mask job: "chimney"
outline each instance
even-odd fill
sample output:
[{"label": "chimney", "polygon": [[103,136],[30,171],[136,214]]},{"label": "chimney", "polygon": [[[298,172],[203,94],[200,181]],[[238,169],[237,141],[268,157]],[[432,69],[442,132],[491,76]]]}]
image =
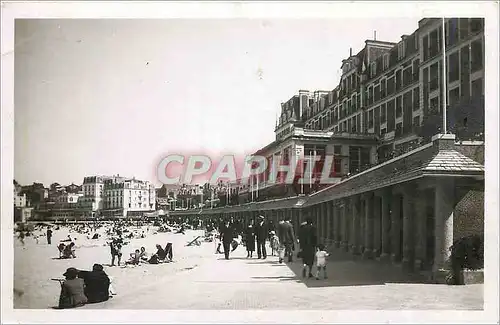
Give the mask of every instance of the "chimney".
[{"label": "chimney", "polygon": [[455,141],[456,137],[455,134],[437,134],[433,136],[431,140],[435,146],[437,146],[439,150],[447,150],[454,149],[455,145]]},{"label": "chimney", "polygon": [[378,39],[376,37],[376,30],[374,30],[374,40]]},{"label": "chimney", "polygon": [[352,57],[352,46],[350,49],[350,57]]}]

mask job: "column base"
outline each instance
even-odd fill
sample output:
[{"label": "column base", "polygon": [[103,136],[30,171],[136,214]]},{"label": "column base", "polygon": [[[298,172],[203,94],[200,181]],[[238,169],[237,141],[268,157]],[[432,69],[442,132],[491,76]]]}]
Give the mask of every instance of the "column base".
[{"label": "column base", "polygon": [[386,253],[382,253],[379,258],[379,261],[384,262],[389,262],[391,261],[391,257],[390,255]]},{"label": "column base", "polygon": [[450,271],[451,270],[445,269],[439,269],[437,270],[433,270],[431,274],[431,279],[432,283],[439,284],[449,284],[448,282]]},{"label": "column base", "polygon": [[391,257],[391,262],[397,264],[399,264],[401,262],[401,258],[400,256],[396,254],[392,254]]},{"label": "column base", "polygon": [[347,252],[349,251],[349,246],[348,242],[342,242],[341,247],[341,249]]},{"label": "column base", "polygon": [[404,257],[401,262],[402,269],[405,271],[412,271],[413,267],[412,263],[410,259],[406,257]]},{"label": "column base", "polygon": [[414,263],[414,270],[418,272],[424,270],[424,262],[420,259],[416,259]]},{"label": "column base", "polygon": [[351,254],[355,255],[359,255],[360,253],[359,249],[356,245],[352,245],[350,248],[350,250]]},{"label": "column base", "polygon": [[370,249],[366,248],[363,253],[362,255],[363,259],[372,259],[373,257],[373,251]]},{"label": "column base", "polygon": [[376,249],[374,249],[372,253],[373,257],[374,258],[378,258],[380,255],[380,251]]}]

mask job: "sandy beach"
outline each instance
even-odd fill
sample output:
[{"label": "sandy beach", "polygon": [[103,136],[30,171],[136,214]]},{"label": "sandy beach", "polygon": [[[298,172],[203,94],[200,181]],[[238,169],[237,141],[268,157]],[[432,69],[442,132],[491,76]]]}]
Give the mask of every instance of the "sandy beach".
[{"label": "sandy beach", "polygon": [[110,247],[105,245],[106,239],[88,240],[85,235],[70,233],[71,237],[76,237],[77,259],[59,260],[57,246],[60,240],[68,237],[68,229],[54,232],[52,246],[47,244],[46,238],[42,237],[37,245],[34,238],[27,236],[24,247],[15,237],[14,309],[49,309],[57,304],[60,291],[59,284],[50,278],[61,278],[68,266],[89,271],[94,263],[100,263],[112,278],[117,294],[105,303],[89,304],[78,309],[143,309],[208,310],[221,309],[298,310],[302,309],[327,310],[368,309],[372,310],[431,309],[446,309],[479,310],[483,308],[483,285],[452,286],[444,285],[422,284],[417,279],[395,267],[374,261],[354,260],[347,253],[333,252],[329,259],[328,280],[301,279],[301,262],[296,259],[293,263],[279,264],[277,256],[270,256],[265,260],[247,259],[245,247],[239,246],[228,261],[222,255],[214,254],[215,243],[202,242],[200,246],[185,246],[203,231],[186,230],[185,235],[172,233],[149,234],[143,239],[133,239],[122,249],[125,260],[134,249],[145,246],[149,254],[154,253],[155,243],[165,246],[168,241],[173,243],[174,262],[157,265],[143,264],[136,267],[110,267]]},{"label": "sandy beach", "polygon": [[[91,270],[93,263],[102,264],[109,276],[113,277],[113,285],[118,295],[132,294],[137,291],[146,291],[148,286],[155,285],[160,278],[197,267],[201,263],[206,259],[214,256],[214,243],[204,243],[200,246],[185,247],[187,243],[203,233],[203,231],[187,230],[185,234],[163,233],[153,234],[153,226],[146,238],[131,239],[129,244],[123,247],[122,264],[134,250],[144,246],[149,254],[156,252],[155,245],[160,244],[164,248],[167,242],[173,243],[174,262],[158,265],[142,264],[136,267],[128,266],[126,268],[109,266],[111,262],[110,249],[106,242],[106,236],[101,236],[98,240],[87,239],[87,235],[70,232],[66,227],[55,231],[52,240],[52,245],[48,245],[45,237],[40,237],[38,245],[33,237],[25,237],[25,246],[15,237],[14,252],[14,308],[49,308],[57,305],[60,289],[59,284],[50,278],[63,278],[63,274],[67,268],[72,267],[83,270]],[[57,247],[61,239],[66,239],[68,235],[76,239],[75,243],[77,247],[75,259],[58,259],[59,254]],[[147,226],[143,226],[139,232],[146,231]],[[35,235],[41,233],[35,231]]]}]

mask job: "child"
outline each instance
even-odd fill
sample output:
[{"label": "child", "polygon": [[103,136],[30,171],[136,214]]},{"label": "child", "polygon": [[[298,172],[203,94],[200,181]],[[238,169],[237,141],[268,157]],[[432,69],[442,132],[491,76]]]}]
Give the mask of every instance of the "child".
[{"label": "child", "polygon": [[276,231],[271,231],[270,234],[271,235],[270,244],[272,253],[271,255],[273,256],[279,251],[280,247],[279,239],[275,232]]},{"label": "child", "polygon": [[316,280],[319,280],[319,274],[321,269],[323,270],[324,278],[325,279],[327,279],[326,264],[326,259],[329,255],[325,250],[325,246],[322,244],[320,244],[316,253],[317,272],[316,273]]}]

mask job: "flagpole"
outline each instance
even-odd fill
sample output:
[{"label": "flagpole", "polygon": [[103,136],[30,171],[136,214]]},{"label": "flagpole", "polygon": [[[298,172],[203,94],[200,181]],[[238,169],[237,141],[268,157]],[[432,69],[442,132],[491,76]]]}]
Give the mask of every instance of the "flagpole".
[{"label": "flagpole", "polygon": [[445,23],[445,19],[443,16],[442,21],[442,41],[443,63],[443,116],[443,133],[447,135],[447,79],[446,58],[446,44]]}]

